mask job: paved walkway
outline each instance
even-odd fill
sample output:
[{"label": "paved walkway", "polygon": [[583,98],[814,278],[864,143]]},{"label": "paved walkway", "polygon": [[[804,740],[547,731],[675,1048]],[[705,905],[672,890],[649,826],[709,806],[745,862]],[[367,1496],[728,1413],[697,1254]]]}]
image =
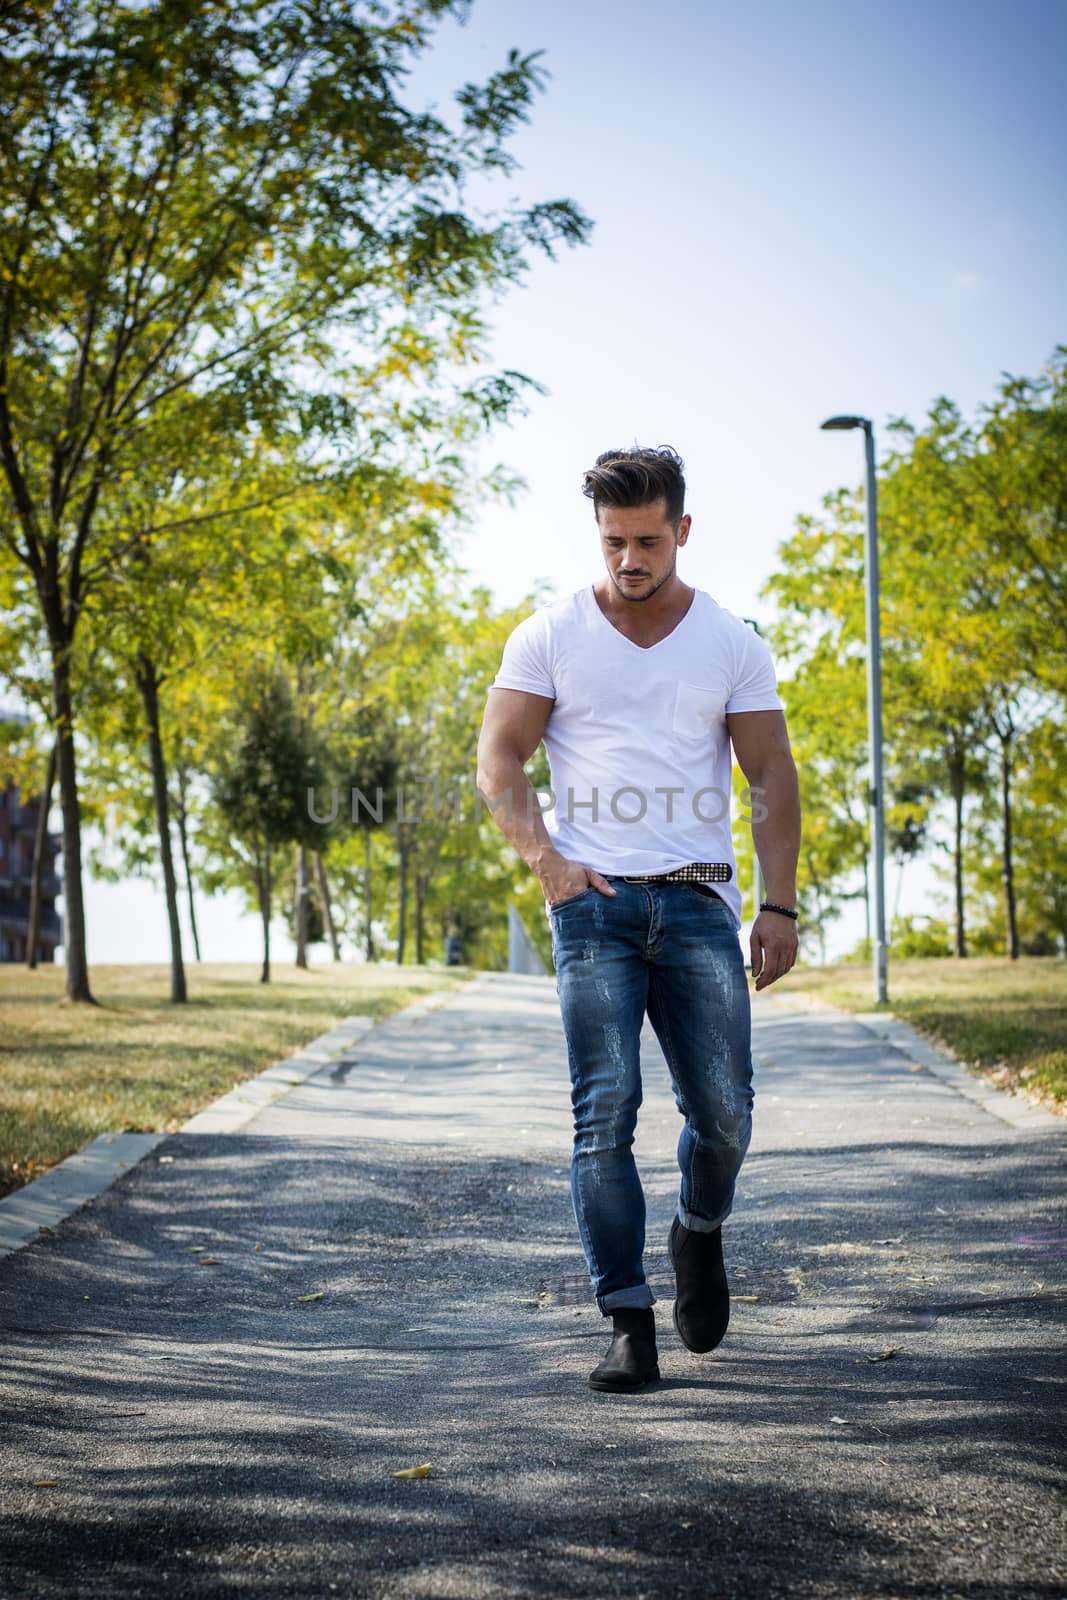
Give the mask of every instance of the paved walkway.
[{"label": "paved walkway", "polygon": [[[796,1006],[786,993],[755,997],[756,1129],[725,1238],[736,1301],[728,1340],[711,1357],[688,1354],[671,1329],[666,1235],[674,1203],[677,1114],[651,1037],[637,1152],[649,1199],[649,1273],[659,1304],[662,1384],[634,1396],[595,1395],[584,1382],[606,1343],[606,1325],[592,1307],[568,1198],[569,1114],[565,1061],[552,980],[491,977],[358,1036],[351,1029],[276,1084],[236,1133],[211,1113],[159,1144],[93,1202],[1,1263],[0,1595],[55,1596],[451,1597],[920,1597],[1061,1597],[1065,1585],[1056,1493],[1064,1377],[1060,1360],[1067,1228],[1055,1205],[1062,1186],[1062,1131],[1052,1119],[1015,1128],[855,1019]],[[391,1473],[425,1462],[430,1475],[406,1481]]]}]

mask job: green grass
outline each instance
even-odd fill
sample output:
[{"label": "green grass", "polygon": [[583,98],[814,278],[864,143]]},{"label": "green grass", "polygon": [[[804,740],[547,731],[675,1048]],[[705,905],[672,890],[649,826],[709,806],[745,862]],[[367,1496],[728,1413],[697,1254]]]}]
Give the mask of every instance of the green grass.
[{"label": "green grass", "polygon": [[890,952],[888,975],[889,1006],[874,1005],[870,962],[852,963],[816,968],[797,966],[776,992],[807,992],[843,1009],[855,1011],[887,1010],[907,1021],[934,1042],[947,1048],[962,1064],[997,1084],[1058,1110],[1067,1105],[1067,963],[1063,959],[1024,957],[1014,962],[1005,957],[893,959]]},{"label": "green grass", "polygon": [[190,1116],[236,1085],[331,1028],[344,1015],[369,1015],[378,1021],[430,991],[470,980],[468,971],[389,966],[324,965],[305,972],[293,967],[275,968],[269,986],[258,983],[258,965],[208,964],[188,967],[190,1001],[181,1007],[169,1004],[169,969],[162,966],[101,966],[92,968],[91,981],[99,1006],[71,1006],[63,998],[64,972],[57,967],[26,968],[0,964],[0,1196],[15,1190],[102,1133],[117,1131],[176,1131]]}]

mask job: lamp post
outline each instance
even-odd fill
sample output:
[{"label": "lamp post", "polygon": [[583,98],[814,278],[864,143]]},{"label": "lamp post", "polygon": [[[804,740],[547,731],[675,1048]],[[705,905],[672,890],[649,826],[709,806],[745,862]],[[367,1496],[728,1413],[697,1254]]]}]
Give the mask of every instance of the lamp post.
[{"label": "lamp post", "polygon": [[885,841],[882,746],[881,660],[880,649],[876,482],[873,425],[869,419],[856,416],[832,416],[821,424],[823,430],[847,430],[862,428],[865,435],[866,476],[865,598],[867,646],[867,703],[871,782],[869,792],[873,941],[873,984],[876,1003],[888,1001],[884,871]]}]

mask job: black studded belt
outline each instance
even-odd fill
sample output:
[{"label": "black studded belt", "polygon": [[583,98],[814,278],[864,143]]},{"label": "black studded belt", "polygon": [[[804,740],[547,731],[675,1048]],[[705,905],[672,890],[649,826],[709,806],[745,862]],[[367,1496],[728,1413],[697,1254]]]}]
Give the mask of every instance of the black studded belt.
[{"label": "black studded belt", "polygon": [[624,881],[634,882],[729,882],[733,875],[733,866],[729,863],[689,863],[665,873],[640,875],[624,875]]}]

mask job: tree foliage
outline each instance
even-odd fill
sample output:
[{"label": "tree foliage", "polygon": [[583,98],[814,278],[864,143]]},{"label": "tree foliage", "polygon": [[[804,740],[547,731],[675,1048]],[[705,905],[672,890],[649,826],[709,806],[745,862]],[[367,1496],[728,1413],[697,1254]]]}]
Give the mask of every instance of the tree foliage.
[{"label": "tree foliage", "polygon": [[[879,473],[879,550],[888,845],[902,864],[924,849],[944,850],[950,858],[955,954],[968,953],[968,919],[978,917],[977,946],[1019,954],[1020,936],[1045,943],[1063,921],[1051,879],[1033,872],[1047,834],[1050,773],[1067,780],[1062,748],[1067,696],[1063,575],[1067,568],[1067,348],[1059,348],[1039,380],[1005,377],[973,425],[943,396],[933,404],[921,429],[899,417],[889,425],[893,445]],[[854,892],[857,870],[865,874],[867,776],[861,496],[847,489],[826,497],[823,517],[803,518],[781,552],[780,569],[764,588],[780,607],[774,640],[789,674],[783,686],[800,773],[805,820],[801,873],[805,911],[821,936],[831,904]],[[999,884],[999,910],[990,896]]]},{"label": "tree foliage", "polygon": [[165,602],[168,582],[197,589],[213,565],[195,531],[224,538],[234,523],[285,504],[312,486],[344,494],[368,464],[460,484],[464,451],[477,430],[515,411],[534,380],[513,370],[466,377],[484,353],[483,298],[523,279],[530,255],[587,238],[588,219],[566,198],[476,216],[464,203],[468,180],[513,169],[508,144],[545,80],[537,55],[511,54],[485,81],[458,87],[456,126],[403,102],[404,75],[444,15],[465,16],[464,0],[411,0],[395,8],[369,0],[155,0],[135,8],[109,0],[47,0],[0,17],[0,457],[4,497],[0,529],[7,566],[16,571],[22,624],[36,611],[40,659],[47,661],[63,814],[68,996],[90,1000],[81,881],[81,816],[75,738],[80,689],[75,639],[89,613],[108,614],[116,591],[138,591],[131,631],[173,637],[183,613]]}]

